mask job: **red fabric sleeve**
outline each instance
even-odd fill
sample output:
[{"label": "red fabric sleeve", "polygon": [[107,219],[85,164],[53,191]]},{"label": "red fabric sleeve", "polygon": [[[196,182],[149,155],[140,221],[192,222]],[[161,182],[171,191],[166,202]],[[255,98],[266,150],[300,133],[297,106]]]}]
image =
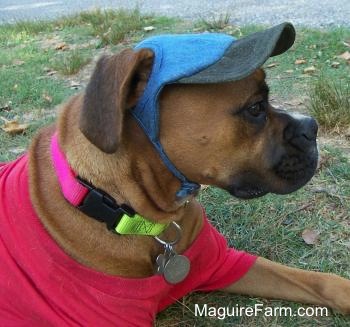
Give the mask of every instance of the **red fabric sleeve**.
[{"label": "red fabric sleeve", "polygon": [[[226,240],[223,235],[218,232],[213,226],[209,224],[209,235],[206,243],[205,250],[203,249],[205,253],[201,259],[201,268],[204,264],[206,269],[201,269],[197,272],[201,275],[201,283],[196,288],[196,290],[207,291],[220,289],[226,287],[235,282],[245,275],[255,262],[257,257],[246,252],[237,250],[233,248],[229,248]],[[210,245],[208,246],[209,241],[210,239]]]}]

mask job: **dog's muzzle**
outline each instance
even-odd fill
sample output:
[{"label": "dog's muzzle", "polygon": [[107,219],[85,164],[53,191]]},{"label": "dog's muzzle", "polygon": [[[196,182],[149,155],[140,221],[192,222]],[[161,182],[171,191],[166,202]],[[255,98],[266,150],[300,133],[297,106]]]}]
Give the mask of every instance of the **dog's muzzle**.
[{"label": "dog's muzzle", "polygon": [[276,123],[282,126],[280,137],[274,136],[268,143],[268,148],[265,153],[271,168],[265,171],[246,171],[234,176],[233,181],[227,189],[233,195],[240,198],[247,199],[259,197],[269,193],[285,194],[293,192],[305,185],[313,176],[317,167],[318,159],[318,154],[316,138],[317,137],[318,127],[316,120],[311,117],[298,114],[291,114],[281,110],[275,110],[276,119]]},{"label": "dog's muzzle", "polygon": [[283,131],[282,151],[280,152],[278,160],[273,167],[273,172],[281,179],[287,183],[287,188],[276,193],[289,193],[299,188],[307,183],[314,174],[317,167],[318,157],[317,143],[316,140],[318,129],[317,121],[311,117],[293,113],[291,114],[283,113],[287,119],[287,123]]}]

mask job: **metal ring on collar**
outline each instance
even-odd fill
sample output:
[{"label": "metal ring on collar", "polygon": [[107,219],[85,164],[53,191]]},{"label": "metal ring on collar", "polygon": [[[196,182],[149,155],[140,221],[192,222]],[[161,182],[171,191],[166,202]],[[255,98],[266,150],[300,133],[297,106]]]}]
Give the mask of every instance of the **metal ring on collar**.
[{"label": "metal ring on collar", "polygon": [[168,242],[163,240],[156,236],[154,238],[161,244],[165,246],[172,246],[178,243],[181,238],[182,234],[182,232],[181,228],[176,222],[172,221],[171,224],[175,227],[176,231],[176,237],[174,241]]}]

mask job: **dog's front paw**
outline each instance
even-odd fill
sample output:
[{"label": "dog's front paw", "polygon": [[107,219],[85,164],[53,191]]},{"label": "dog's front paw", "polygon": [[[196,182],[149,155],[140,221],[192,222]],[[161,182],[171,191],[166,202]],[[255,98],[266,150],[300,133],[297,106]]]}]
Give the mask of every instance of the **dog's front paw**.
[{"label": "dog's front paw", "polygon": [[322,294],[329,304],[329,306],[343,314],[350,315],[350,280],[331,274],[327,274],[328,277],[326,282]]}]

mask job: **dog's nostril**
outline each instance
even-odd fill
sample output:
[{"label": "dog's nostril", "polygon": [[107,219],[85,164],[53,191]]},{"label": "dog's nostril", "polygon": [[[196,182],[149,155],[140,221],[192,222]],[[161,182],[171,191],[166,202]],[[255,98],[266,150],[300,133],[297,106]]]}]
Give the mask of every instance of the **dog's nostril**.
[{"label": "dog's nostril", "polygon": [[307,139],[311,141],[315,140],[315,139],[317,136],[318,129],[318,125],[315,119],[309,117],[305,119],[306,121],[304,122],[302,127],[303,131],[302,135]]},{"label": "dog's nostril", "polygon": [[284,140],[295,147],[302,151],[306,151],[312,146],[314,146],[318,130],[318,126],[316,120],[311,117],[303,116],[302,118],[298,117],[297,119],[293,118],[286,127],[283,133]]},{"label": "dog's nostril", "polygon": [[293,126],[292,125],[288,125],[285,129],[283,133],[283,136],[284,140],[289,142],[293,137],[294,135],[294,130],[295,130]]}]

